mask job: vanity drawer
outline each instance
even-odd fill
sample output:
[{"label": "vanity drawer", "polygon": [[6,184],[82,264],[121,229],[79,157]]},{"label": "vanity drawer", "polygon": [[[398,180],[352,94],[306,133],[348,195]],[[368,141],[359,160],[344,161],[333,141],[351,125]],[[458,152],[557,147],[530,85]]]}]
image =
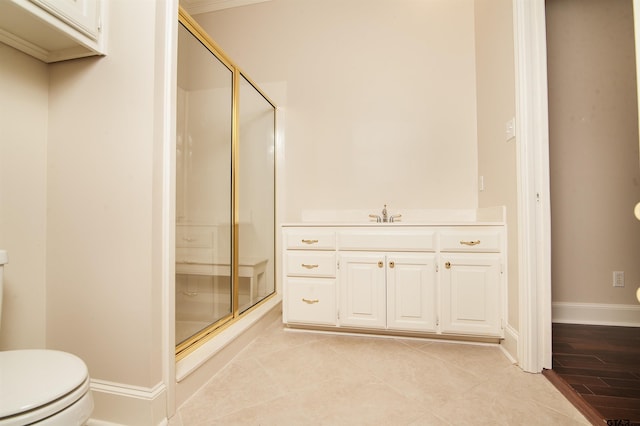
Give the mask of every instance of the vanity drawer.
[{"label": "vanity drawer", "polygon": [[335,279],[311,278],[312,279],[298,278],[289,278],[287,281],[287,322],[312,324],[333,325],[337,325],[337,314],[336,283]]},{"label": "vanity drawer", "polygon": [[334,252],[304,252],[288,251],[286,254],[286,274],[290,276],[302,276],[325,277],[335,277],[336,271],[336,256]]},{"label": "vanity drawer", "polygon": [[336,246],[336,239],[335,232],[332,231],[305,230],[285,231],[285,243],[287,249],[308,250],[334,250]]},{"label": "vanity drawer", "polygon": [[501,252],[501,243],[502,233],[498,230],[443,230],[440,234],[440,250],[450,252]]},{"label": "vanity drawer", "polygon": [[435,251],[435,232],[431,230],[403,230],[395,229],[393,230],[380,230],[374,231],[366,230],[359,230],[343,231],[338,233],[338,244],[339,250],[352,250],[365,251],[369,250],[382,251]]}]

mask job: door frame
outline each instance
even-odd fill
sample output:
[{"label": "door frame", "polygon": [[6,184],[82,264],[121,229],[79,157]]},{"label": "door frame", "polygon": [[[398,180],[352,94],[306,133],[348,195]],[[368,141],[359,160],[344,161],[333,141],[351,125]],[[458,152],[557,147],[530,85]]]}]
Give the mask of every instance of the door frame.
[{"label": "door frame", "polygon": [[513,0],[513,7],[516,83],[516,127],[518,182],[519,313],[518,359],[522,370],[536,373],[551,367],[551,231],[550,206],[548,109],[547,87],[545,0]]}]

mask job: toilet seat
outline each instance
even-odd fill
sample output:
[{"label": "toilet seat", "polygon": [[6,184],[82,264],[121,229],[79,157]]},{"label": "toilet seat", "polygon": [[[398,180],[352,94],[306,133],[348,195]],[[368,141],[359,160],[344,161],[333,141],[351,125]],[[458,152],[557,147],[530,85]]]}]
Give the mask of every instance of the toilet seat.
[{"label": "toilet seat", "polygon": [[42,424],[81,424],[87,420],[93,408],[93,401],[89,388],[90,382],[87,367],[81,359],[69,353],[51,350],[17,350],[0,352],[0,425],[23,425],[38,422]]}]

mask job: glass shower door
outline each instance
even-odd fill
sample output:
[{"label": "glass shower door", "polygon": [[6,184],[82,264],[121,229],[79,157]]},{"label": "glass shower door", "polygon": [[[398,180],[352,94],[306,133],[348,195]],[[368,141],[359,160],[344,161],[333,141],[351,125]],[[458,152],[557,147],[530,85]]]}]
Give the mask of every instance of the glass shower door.
[{"label": "glass shower door", "polygon": [[239,267],[238,306],[241,313],[275,292],[275,262],[274,258],[275,244],[275,127],[275,108],[265,96],[244,76],[240,73],[239,82],[239,132],[237,172],[238,179]]},{"label": "glass shower door", "polygon": [[176,169],[176,275],[175,279],[176,297],[176,346],[199,334],[233,314],[233,303],[231,255],[232,223],[231,209],[232,121],[233,71],[185,28],[179,24],[178,55]]}]

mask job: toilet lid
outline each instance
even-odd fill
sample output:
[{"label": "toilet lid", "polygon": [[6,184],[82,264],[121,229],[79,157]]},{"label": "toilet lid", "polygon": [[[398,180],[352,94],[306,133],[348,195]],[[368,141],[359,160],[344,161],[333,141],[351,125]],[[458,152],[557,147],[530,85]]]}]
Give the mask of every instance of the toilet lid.
[{"label": "toilet lid", "polygon": [[66,395],[82,384],[88,377],[87,367],[81,359],[69,353],[51,350],[18,350],[0,352],[0,419],[38,408]]}]

